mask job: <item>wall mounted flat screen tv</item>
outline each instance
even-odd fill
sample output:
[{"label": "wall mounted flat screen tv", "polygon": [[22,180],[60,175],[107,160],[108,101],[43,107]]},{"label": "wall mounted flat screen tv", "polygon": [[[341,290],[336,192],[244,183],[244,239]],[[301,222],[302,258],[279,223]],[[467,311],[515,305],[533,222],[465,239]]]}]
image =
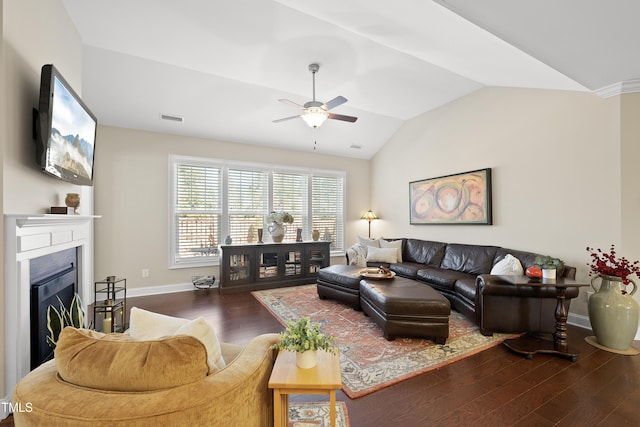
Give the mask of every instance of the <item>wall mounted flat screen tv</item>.
[{"label": "wall mounted flat screen tv", "polygon": [[39,110],[34,111],[34,134],[36,142],[36,161],[43,171],[65,181],[80,185],[93,185],[94,157],[97,123],[97,119],[59,72],[52,64],[42,66],[39,105]]}]

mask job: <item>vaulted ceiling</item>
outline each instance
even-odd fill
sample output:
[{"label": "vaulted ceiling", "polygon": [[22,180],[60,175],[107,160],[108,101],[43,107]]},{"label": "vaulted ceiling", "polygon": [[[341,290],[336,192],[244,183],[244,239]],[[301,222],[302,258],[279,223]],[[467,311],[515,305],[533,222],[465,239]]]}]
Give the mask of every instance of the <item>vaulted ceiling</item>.
[{"label": "vaulted ceiling", "polygon": [[[369,159],[407,120],[487,86],[503,86],[597,92],[621,83],[634,87],[640,79],[640,56],[635,45],[640,38],[640,2],[629,0],[607,2],[600,0],[540,0],[524,2],[505,0],[352,0],[348,1],[252,0],[62,0],[84,44],[82,96],[102,124],[221,140]],[[340,94],[349,100],[331,112],[359,117],[355,124],[328,119],[319,129],[309,128],[300,118],[275,124],[271,121],[301,112],[277,99],[285,98],[301,105],[312,99],[312,78],[307,66],[312,62],[321,65],[316,77],[316,99],[325,102]],[[160,119],[163,114],[185,118],[182,123]]]}]

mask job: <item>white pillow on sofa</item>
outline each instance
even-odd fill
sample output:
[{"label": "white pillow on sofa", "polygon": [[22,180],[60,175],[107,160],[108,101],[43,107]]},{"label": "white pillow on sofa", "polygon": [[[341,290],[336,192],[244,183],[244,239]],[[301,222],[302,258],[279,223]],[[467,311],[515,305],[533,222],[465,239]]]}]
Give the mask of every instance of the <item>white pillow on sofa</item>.
[{"label": "white pillow on sofa", "polygon": [[225,367],[226,365],[221,353],[221,348],[214,330],[204,318],[200,317],[194,320],[183,319],[152,312],[134,307],[132,307],[130,313],[130,327],[128,331],[131,337],[138,340],[156,340],[167,336],[184,335],[189,335],[195,337],[205,345],[207,351],[209,370],[209,374]]},{"label": "white pillow on sofa", "polygon": [[380,239],[379,243],[381,248],[396,248],[397,250],[397,262],[403,262],[402,259],[402,240],[386,241],[388,240]]},{"label": "white pillow on sofa", "polygon": [[397,261],[397,248],[378,248],[369,246],[367,252],[366,262],[373,262],[396,263]]},{"label": "white pillow on sofa", "polygon": [[524,270],[519,260],[511,254],[507,254],[503,259],[494,265],[490,273],[490,274],[495,275],[524,275]]},{"label": "white pillow on sofa", "polygon": [[366,247],[370,246],[371,247],[380,247],[380,239],[376,239],[366,238],[359,236],[357,236],[358,240],[358,243],[366,248]]}]

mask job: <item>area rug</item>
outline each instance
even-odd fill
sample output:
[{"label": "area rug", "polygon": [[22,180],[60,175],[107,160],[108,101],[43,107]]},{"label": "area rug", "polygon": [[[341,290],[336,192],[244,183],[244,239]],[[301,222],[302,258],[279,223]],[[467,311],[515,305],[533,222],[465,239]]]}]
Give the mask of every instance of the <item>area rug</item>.
[{"label": "area rug", "polygon": [[355,310],[335,301],[319,299],[315,284],[282,288],[252,292],[255,298],[262,304],[285,326],[287,320],[297,320],[302,317],[310,317],[313,322],[320,323],[322,331],[335,337],[340,351],[343,391],[351,398],[357,398],[450,363],[497,345],[505,339],[514,336],[507,334],[495,334],[490,337],[483,336],[477,327],[458,312],[452,311],[449,322],[449,337],[444,345],[436,344],[432,341],[418,338],[398,338],[393,341],[388,341],[383,337],[382,329],[360,311]]},{"label": "area rug", "polygon": [[[330,413],[329,402],[289,402],[289,427],[330,427]],[[349,427],[350,425],[346,404],[343,402],[338,401],[336,407],[336,427]]]}]

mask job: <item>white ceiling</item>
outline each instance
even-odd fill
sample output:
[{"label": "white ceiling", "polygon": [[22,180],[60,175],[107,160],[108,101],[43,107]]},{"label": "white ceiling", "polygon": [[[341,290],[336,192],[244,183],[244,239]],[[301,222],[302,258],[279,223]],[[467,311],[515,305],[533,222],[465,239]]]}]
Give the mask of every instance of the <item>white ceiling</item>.
[{"label": "white ceiling", "polygon": [[[294,149],[368,159],[397,131],[404,121],[489,85],[591,91],[613,84],[640,78],[640,57],[632,45],[640,39],[640,27],[634,22],[640,15],[640,3],[635,0],[617,0],[613,3],[600,0],[540,0],[524,2],[505,0],[349,0],[302,1],[298,0],[62,0],[84,43],[82,97],[103,124],[228,141]],[[297,114],[298,110],[277,100],[284,97],[302,105],[312,98],[312,81],[307,66],[314,61],[321,65],[316,78],[316,99],[325,102],[340,94],[350,100],[331,112],[359,117],[355,124],[328,119],[319,129],[312,130],[300,119],[274,124],[272,120]],[[160,114],[184,116],[184,124],[160,120]]]}]

